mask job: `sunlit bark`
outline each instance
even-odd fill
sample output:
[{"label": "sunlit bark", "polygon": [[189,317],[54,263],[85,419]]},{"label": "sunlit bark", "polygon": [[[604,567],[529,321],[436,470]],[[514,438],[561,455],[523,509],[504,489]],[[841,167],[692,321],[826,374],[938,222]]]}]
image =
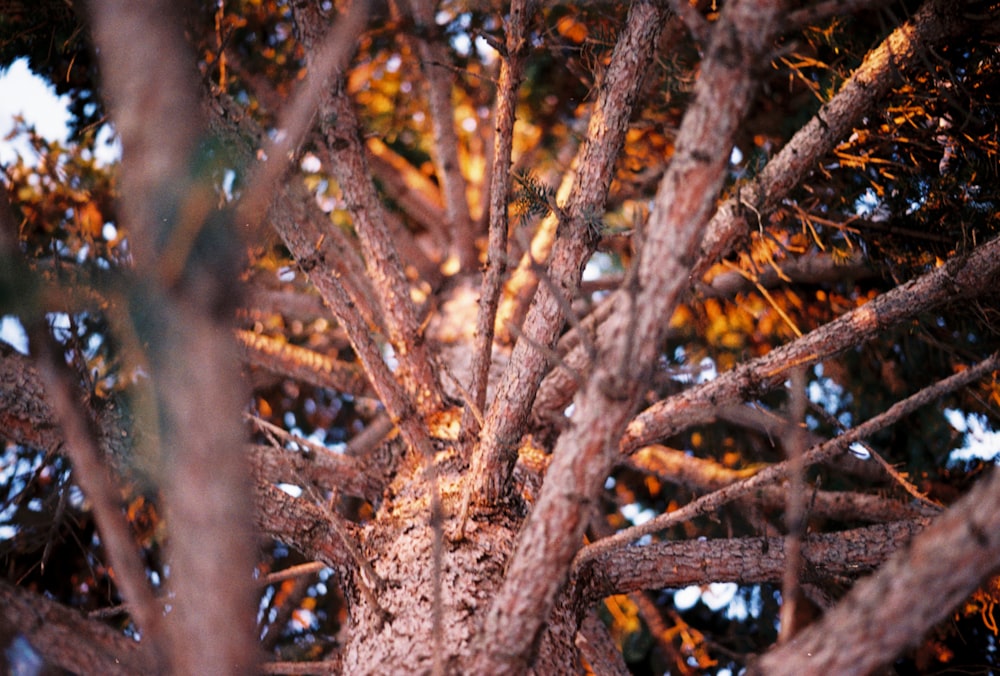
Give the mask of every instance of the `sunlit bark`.
[{"label": "sunlit bark", "polygon": [[[283,673],[571,673],[629,673],[604,613],[631,604],[663,659],[696,673],[673,639],[685,622],[653,595],[687,585],[788,583],[828,616],[748,666],[760,673],[867,672],[896,657],[994,572],[1000,551],[997,478],[985,479],[951,509],[920,492],[933,482],[873,456],[867,462],[844,451],[930,404],[975,385],[984,408],[994,405],[991,291],[1000,279],[1000,242],[989,228],[956,222],[958,235],[917,232],[870,220],[861,234],[843,228],[851,256],[767,219],[778,209],[807,219],[795,191],[828,187],[812,172],[869,117],[893,114],[883,104],[902,82],[920,92],[935,50],[966,31],[983,3],[927,2],[877,46],[817,114],[800,118],[774,87],[782,59],[822,18],[891,4],[877,0],[788,4],[779,0],[729,0],[720,4],[643,0],[593,9],[517,0],[502,7],[459,3],[472,48],[467,76],[483,81],[475,95],[452,83],[457,37],[437,24],[455,3],[326,3],[296,0],[281,9],[286,83],[259,82],[255,96],[231,94],[216,58],[249,77],[223,33],[201,64],[213,85],[201,88],[174,6],[94,0],[93,29],[109,110],[124,146],[116,227],[127,233],[133,267],[85,289],[69,259],[36,269],[11,235],[18,227],[0,202],[0,293],[18,274],[32,279],[31,318],[48,311],[106,313],[144,399],[123,410],[116,393],[75,397],[57,355],[42,364],[34,337],[30,359],[0,345],[0,438],[72,460],[72,480],[86,493],[105,561],[143,638],[138,646],[44,598],[0,583],[0,644],[11,632],[24,636],[48,662],[74,672]],[[940,340],[936,382],[902,383],[859,420],[805,429],[808,366],[828,367],[957,302],[980,321],[974,348]],[[689,307],[725,299],[720,323],[754,312],[744,300],[759,292],[774,313],[801,311],[815,329],[794,334],[747,321],[745,346],[720,343],[734,365],[708,377],[691,351],[668,363],[687,332],[712,356],[707,327],[682,325]],[[168,613],[162,615],[114,492],[141,470],[163,492]],[[264,662],[318,575],[319,564],[334,571],[339,634],[306,662]],[[385,84],[419,119],[390,122],[435,133],[411,143],[365,127],[376,113],[345,77],[357,59],[399,58],[410,81]],[[550,104],[546,78],[579,75],[534,73],[557,33],[592,73],[592,89],[537,132],[565,134],[518,145],[536,107]],[[254,577],[254,554],[264,541],[282,542],[311,563],[254,635],[254,593],[300,574]],[[494,123],[481,200],[459,162],[474,151],[455,127],[458,100]],[[920,262],[903,271],[864,237],[877,229],[885,236],[919,236]],[[532,206],[543,216],[514,225],[508,213],[521,185],[511,170],[558,190]],[[772,96],[784,121],[784,147],[768,160],[752,116]],[[299,428],[306,410],[331,392],[354,411],[351,424],[324,437],[340,409]],[[221,191],[199,167],[216,152],[205,135],[227,147],[239,177]],[[598,248],[621,267],[583,284],[580,273]],[[477,243],[468,197],[486,209],[489,241]],[[752,138],[760,165],[737,167],[732,148]],[[668,138],[662,153],[630,154],[646,132]],[[961,132],[990,147],[994,130],[970,118]],[[649,502],[657,515],[630,525],[626,509]],[[254,264],[244,276],[236,255],[249,244]],[[979,84],[968,73],[934,91]],[[836,597],[861,575],[870,575],[841,603]],[[750,252],[737,248],[751,231],[761,234]]]},{"label": "sunlit bark", "polygon": [[[678,135],[676,154],[657,194],[638,275],[637,293],[607,321],[617,329],[598,348],[598,366],[578,398],[570,427],[559,439],[538,501],[525,524],[504,582],[484,624],[482,652],[476,667],[490,673],[518,673],[529,661],[531,648],[563,582],[571,559],[580,546],[587,523],[581,509],[596,497],[610,467],[613,447],[636,403],[638,384],[651,366],[662,325],[662,316],[674,310],[700,229],[707,220],[721,181],[726,154],[737,124],[751,98],[755,83],[751,72],[774,33],[778,3],[739,3],[727,7],[710,49],[696,91],[696,97]],[[630,17],[635,20],[642,12],[636,4]],[[558,255],[555,251],[550,271],[557,268]],[[536,298],[536,311],[543,303]],[[585,161],[580,170],[591,166]]]}]

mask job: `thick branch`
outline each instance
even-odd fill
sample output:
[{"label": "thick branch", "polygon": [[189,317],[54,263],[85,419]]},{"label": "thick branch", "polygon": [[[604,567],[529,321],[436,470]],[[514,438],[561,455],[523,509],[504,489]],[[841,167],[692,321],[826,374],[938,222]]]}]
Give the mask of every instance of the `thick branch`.
[{"label": "thick branch", "polygon": [[632,109],[653,56],[658,34],[665,20],[666,11],[656,3],[639,2],[631,7],[625,28],[616,45],[589,126],[578,169],[577,179],[564,211],[566,215],[547,270],[550,283],[538,291],[517,343],[501,380],[480,437],[480,445],[473,459],[470,489],[481,506],[490,507],[504,495],[516,457],[515,450],[541,379],[548,367],[548,356],[535,347],[552,348],[564,320],[563,305],[575,296],[582,268],[593,247],[594,241],[586,222],[602,211],[612,176],[614,164],[623,143]]},{"label": "thick branch", "polygon": [[805,177],[823,155],[848,136],[850,132],[875,106],[879,105],[904,72],[920,62],[930,48],[961,31],[968,23],[961,17],[961,4],[943,0],[928,0],[911,19],[896,29],[875,49],[869,53],[862,64],[844,84],[839,91],[782,149],[766,166],[759,177],[742,188],[737,197],[724,202],[712,219],[699,249],[699,259],[691,274],[694,279],[700,279],[712,264],[727,253],[743,234],[761,225],[756,218],[773,208]]},{"label": "thick branch", "polygon": [[[256,487],[257,525],[262,533],[294,547],[310,559],[319,561],[341,572],[352,570],[355,564],[332,523],[332,519],[340,519],[334,513],[324,510],[313,503],[300,498],[296,498],[268,483],[258,483]],[[345,522],[337,526],[348,533],[350,525]]]},{"label": "thick branch", "polygon": [[250,365],[281,374],[285,377],[300,380],[317,386],[331,388],[354,395],[365,394],[366,382],[363,374],[356,364],[343,362],[315,351],[264,335],[240,329],[236,335],[243,348],[244,356]]},{"label": "thick branch", "polygon": [[667,438],[691,426],[709,421],[718,407],[756,398],[784,381],[791,367],[816,363],[873,337],[887,328],[943,303],[975,296],[995,287],[1000,271],[1000,237],[984,244],[970,254],[957,254],[944,265],[910,282],[899,286],[816,330],[761,357],[747,362],[716,378],[651,406],[631,421],[621,441],[621,451],[628,453],[657,440]]},{"label": "thick branch", "polygon": [[[703,541],[659,542],[647,546],[618,549],[590,560],[576,572],[582,603],[592,602],[610,595],[648,589],[669,588],[728,581],[744,584],[774,583],[781,580],[786,566],[785,537],[759,537]],[[875,525],[848,531],[806,536],[802,542],[801,557],[804,564],[799,572],[802,582],[822,583],[841,577],[852,577],[875,570],[931,522],[928,518]],[[810,673],[807,668],[794,673]]]},{"label": "thick branch", "polygon": [[785,674],[820,673],[865,674],[891,662],[902,650],[917,643],[934,624],[943,619],[988,576],[997,571],[1000,558],[1000,473],[994,471],[913,541],[910,547],[898,553],[872,577],[857,584],[846,598],[818,622],[789,642],[765,656],[751,669],[751,673],[778,676]]},{"label": "thick branch", "polygon": [[[973,366],[941,380],[894,404],[887,410],[839,436],[812,448],[806,454],[804,460],[806,466],[830,460],[846,450],[851,443],[862,440],[946,394],[971,384],[1000,366],[1000,354],[994,354]],[[606,551],[627,545],[644,535],[651,534],[701,515],[711,513],[723,505],[758,488],[787,478],[789,469],[786,461],[763,469],[753,476],[701,497],[674,511],[659,516],[641,525],[627,529],[587,546],[577,557],[577,565]]]},{"label": "thick branch", "polygon": [[[696,99],[686,114],[678,136],[677,151],[657,194],[639,272],[640,294],[612,315],[612,340],[601,345],[597,370],[577,399],[570,429],[559,438],[539,499],[524,526],[504,583],[484,622],[482,659],[478,665],[484,673],[520,672],[530,660],[532,647],[567,573],[571,559],[580,546],[587,523],[585,505],[596,497],[611,465],[611,450],[634,406],[640,376],[652,365],[659,335],[682,290],[692,252],[721,185],[735,130],[750,102],[754,84],[749,69],[769,47],[780,3],[738,3],[726,5],[695,91]],[[639,18],[645,25],[664,16],[646,5],[634,4],[629,14],[629,27]],[[536,299],[532,313],[551,304],[543,288]],[[580,166],[582,185],[593,166],[586,163]],[[557,246],[550,271],[559,269],[560,256]],[[540,379],[540,369],[529,382],[533,391]],[[554,336],[544,334],[546,347],[554,344]],[[553,276],[553,281],[561,286],[567,279]],[[525,341],[519,341],[511,366]],[[523,422],[528,412],[515,410]]]},{"label": "thick branch", "polygon": [[310,448],[305,451],[290,450],[264,445],[253,445],[248,448],[254,473],[259,480],[275,484],[280,483],[301,484],[307,482],[327,490],[333,490],[338,494],[360,497],[372,502],[380,498],[388,480],[378,472],[379,468],[360,463],[356,458],[335,453],[324,448]]},{"label": "thick branch", "polygon": [[[19,635],[44,659],[46,664],[68,673],[122,675],[157,673],[155,660],[146,643],[139,643],[102,623],[85,617],[79,611],[68,608],[40,594],[35,594],[0,580],[0,637],[6,650],[12,650],[7,642]],[[50,673],[46,670],[30,673]]]},{"label": "thick branch", "polygon": [[128,290],[130,326],[148,346],[147,362],[157,398],[157,410],[139,424],[162,429],[161,482],[170,533],[168,552],[173,611],[165,618],[172,670],[181,673],[237,673],[250,670],[254,664],[253,603],[250,574],[254,557],[249,483],[239,413],[245,402],[231,329],[231,308],[238,294],[233,284],[239,253],[224,215],[212,216],[217,201],[194,150],[204,130],[195,84],[199,79],[194,58],[184,37],[179,5],[161,0],[139,3],[116,0],[103,0],[88,4],[104,88],[122,144],[122,207],[119,227],[127,230],[137,266],[149,281]]}]

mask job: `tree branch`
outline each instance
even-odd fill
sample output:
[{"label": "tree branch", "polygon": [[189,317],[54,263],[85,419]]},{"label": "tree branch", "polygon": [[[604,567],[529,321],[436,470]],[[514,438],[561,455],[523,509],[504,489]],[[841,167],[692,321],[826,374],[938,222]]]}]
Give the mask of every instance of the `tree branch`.
[{"label": "tree branch", "polygon": [[77,405],[68,373],[65,366],[53,351],[50,337],[46,336],[47,327],[40,327],[32,332],[39,361],[39,372],[64,438],[62,449],[72,462],[75,477],[91,505],[108,561],[115,572],[115,582],[129,606],[130,613],[149,641],[158,660],[163,657],[163,619],[162,606],[155,598],[147,578],[145,567],[123,511],[118,487],[107,470],[101,451],[83,413]]},{"label": "tree branch", "polygon": [[[828,254],[813,254],[786,261],[777,269],[769,267],[759,274],[759,284],[767,289],[784,283],[782,276],[796,283],[809,284],[866,278],[875,275],[874,269],[857,257],[844,264],[836,263]],[[568,369],[553,369],[546,376],[540,385],[532,411],[532,424],[547,424],[569,405],[577,389],[577,383]],[[742,291],[754,289],[755,285],[737,271],[727,271],[716,275],[707,283],[696,283],[697,292],[708,298],[730,298]],[[591,354],[579,340],[580,334],[574,326],[560,339],[559,348],[565,365],[579,373],[588,372],[592,366]],[[593,334],[598,331],[612,308],[623,300],[626,290],[618,289],[601,302],[596,309],[581,322],[583,330]]]},{"label": "tree branch", "polygon": [[[767,267],[755,276],[756,282],[765,288],[773,288],[787,281],[800,284],[816,284],[865,279],[876,276],[876,271],[859,253],[844,261],[839,261],[827,253],[813,253],[779,262],[778,268]],[[697,282],[696,287],[699,293],[709,298],[732,298],[738,293],[749,291],[756,286],[738,271],[727,271],[713,276],[709,283]]]},{"label": "tree branch", "polygon": [[[319,131],[322,141],[319,153],[325,165],[333,174],[341,190],[361,245],[368,277],[372,282],[388,331],[388,336],[400,365],[396,374],[417,411],[424,416],[441,410],[445,407],[445,396],[435,370],[430,348],[423,338],[406,277],[368,168],[358,120],[351,101],[344,89],[343,73],[329,84],[320,104]],[[321,9],[305,2],[292,3],[300,40],[310,56],[324,31],[325,20]]]},{"label": "tree branch", "polygon": [[[485,410],[488,378],[491,361],[496,316],[507,259],[508,204],[511,188],[511,161],[516,108],[519,88],[522,79],[527,41],[525,33],[535,3],[529,0],[512,3],[506,30],[506,52],[501,61],[496,108],[493,159],[491,175],[487,256],[481,288],[473,353],[472,378],[469,389],[474,399],[473,405],[481,412]],[[463,430],[466,434],[480,431],[471,410],[467,409],[463,417]]]},{"label": "tree branch", "polygon": [[[703,493],[715,491],[750,477],[759,471],[755,468],[738,470],[728,468],[714,461],[691,456],[684,452],[652,444],[627,457],[626,464],[636,470],[652,474],[660,480]],[[841,521],[857,521],[877,523],[935,515],[941,511],[922,504],[857,492],[809,490],[809,517]],[[784,507],[787,491],[783,486],[762,486],[753,491],[752,501],[768,509],[779,510]]]},{"label": "tree branch", "polygon": [[[905,648],[916,644],[933,625],[944,618],[988,576],[996,572],[1000,558],[1000,472],[993,471],[990,476],[979,481],[972,490],[871,577],[857,584],[842,602],[790,642],[770,652],[750,669],[750,673],[774,675],[812,673],[869,673],[890,662]],[[932,588],[935,593],[919,593]]]},{"label": "tree branch", "polygon": [[[658,542],[642,547],[629,547],[603,553],[580,566],[573,575],[581,603],[590,603],[610,595],[648,589],[677,588],[703,583],[707,580],[736,582],[742,584],[776,583],[781,580],[787,565],[784,536],[711,540],[669,541]],[[808,535],[803,539],[801,553],[803,564],[799,572],[803,583],[823,583],[839,577],[852,577],[875,570],[931,522],[925,518],[869,526],[842,532]]]},{"label": "tree branch", "polygon": [[[402,210],[419,225],[428,231],[435,242],[442,249],[446,248],[449,240],[444,209],[436,186],[404,158],[395,153],[378,138],[367,138],[366,143],[366,156],[370,170],[383,189]],[[438,260],[438,265],[444,261]]]},{"label": "tree branch", "polygon": [[711,380],[650,406],[630,422],[620,442],[621,452],[630,453],[649,443],[666,438],[694,425],[709,421],[717,407],[757,398],[786,379],[790,368],[816,363],[870,338],[889,327],[942,303],[975,296],[991,289],[1000,273],[1000,237],[982,245],[971,253],[954,255],[945,265],[879,296],[868,303],[761,357],[747,362]]},{"label": "tree branch", "polygon": [[341,523],[335,528],[332,524],[332,520],[339,517],[307,500],[294,497],[269,483],[258,482],[255,489],[257,506],[256,515],[258,527],[263,534],[294,547],[309,559],[319,561],[343,573],[354,570],[356,563],[349,554],[339,533],[349,534],[352,527],[348,522]]},{"label": "tree branch", "polygon": [[318,352],[250,331],[238,330],[236,335],[244,350],[244,355],[250,365],[318,386],[334,389],[354,395],[365,395],[367,383],[362,371],[355,364],[343,362]]},{"label": "tree branch", "polygon": [[[830,440],[808,450],[803,460],[806,466],[830,460],[846,450],[851,443],[862,440],[947,393],[965,387],[1000,366],[1000,354],[996,353],[977,364],[924,388],[911,396],[894,404],[882,413]],[[761,470],[753,476],[697,499],[675,511],[663,514],[641,525],[630,528],[587,546],[577,556],[577,566],[602,552],[627,545],[644,535],[651,534],[700,515],[711,513],[723,505],[754,490],[759,487],[785,479],[788,475],[789,467],[786,461]]]},{"label": "tree branch", "polygon": [[448,52],[440,41],[443,36],[437,36],[433,41],[429,36],[432,31],[437,32],[434,17],[435,5],[427,0],[409,0],[410,10],[420,29],[420,37],[415,40],[420,58],[421,71],[427,86],[428,105],[433,132],[435,171],[440,183],[453,247],[458,256],[462,269],[473,272],[478,266],[478,255],[475,243],[475,234],[466,194],[466,182],[461,170],[458,152],[458,139],[455,129],[455,113],[452,103],[452,77],[445,67],[449,60]]},{"label": "tree branch", "polygon": [[353,246],[343,232],[332,225],[303,186],[294,181],[288,181],[278,192],[269,212],[271,225],[289,249],[295,259],[314,283],[329,305],[329,300],[322,292],[323,287],[316,283],[316,278],[336,276],[341,287],[344,288],[369,327],[383,331],[386,325],[381,306],[376,301],[376,293],[366,275],[364,265]]},{"label": "tree branch", "polygon": [[588,663],[592,673],[599,674],[603,676],[627,676],[631,673],[626,664],[623,655],[610,634],[607,627],[601,620],[595,611],[591,611],[584,619],[576,638],[575,643],[581,655]]},{"label": "tree branch", "polygon": [[852,128],[882,100],[899,80],[901,73],[914,67],[930,48],[961,31],[968,23],[961,17],[961,6],[946,0],[928,0],[912,18],[892,32],[880,45],[869,53],[862,64],[843,85],[838,93],[813,116],[766,166],[758,177],[741,188],[738,195],[722,204],[710,222],[699,250],[699,258],[691,273],[691,279],[699,280],[712,264],[727,253],[744,232],[759,227],[759,222],[748,223],[748,213],[763,214],[771,210],[812,170],[818,160],[849,134]]},{"label": "tree branch", "polygon": [[166,673],[157,670],[157,664],[147,642],[139,643],[107,625],[91,619],[40,594],[35,594],[0,580],[0,642],[10,655],[8,642],[20,635],[48,664],[70,673],[121,675]]},{"label": "tree branch", "polygon": [[[700,281],[714,262],[726,254],[745,231],[758,227],[759,223],[747,224],[747,204],[759,215],[777,205],[810,171],[822,155],[830,151],[885,95],[897,81],[901,71],[911,67],[934,45],[961,31],[968,23],[960,17],[943,10],[947,3],[933,0],[926,3],[912,19],[897,29],[877,48],[870,53],[865,61],[839,91],[789,142],[767,165],[760,176],[741,188],[739,195],[724,202],[710,221],[691,277],[702,292],[711,297],[745,284],[746,280],[734,273],[719,275],[706,285]],[[562,410],[569,402],[576,387],[560,371],[553,371],[551,384],[544,387],[546,407],[537,414],[543,420],[549,411]],[[822,274],[822,269],[813,269],[811,259],[807,259],[801,271],[796,263],[788,272],[790,276]],[[567,359],[582,369],[589,357],[584,354],[573,354]],[[614,296],[605,301],[609,306],[622,299]]]},{"label": "tree branch", "polygon": [[[374,503],[380,498],[387,482],[387,476],[380,476],[380,468],[362,464],[354,458],[335,453],[325,448],[309,448],[307,452],[278,448],[266,445],[251,445],[248,450],[255,476],[260,480],[272,483],[310,484],[325,490],[332,490],[338,494],[360,497]],[[304,445],[307,440],[298,439],[292,442]]]},{"label": "tree branch", "polygon": [[275,187],[295,158],[312,125],[321,100],[324,96],[330,80],[338,75],[348,63],[355,47],[355,38],[364,27],[368,12],[367,2],[359,0],[350,4],[350,8],[309,52],[309,67],[304,80],[291,99],[281,110],[276,125],[276,133],[270,137],[263,137],[262,161],[254,168],[240,199],[238,221],[254,232],[265,214]]},{"label": "tree branch", "polygon": [[62,432],[57,425],[54,412],[42,386],[40,375],[29,359],[5,343],[0,343],[0,436],[10,442],[33,447],[48,452],[54,452],[63,441]]},{"label": "tree branch", "polygon": [[[485,619],[478,667],[484,673],[515,673],[530,663],[533,646],[567,574],[572,557],[580,547],[587,522],[585,506],[601,490],[611,464],[611,450],[631,413],[643,374],[651,367],[664,325],[679,298],[689,265],[688,259],[709,216],[721,184],[737,125],[750,103],[755,82],[750,70],[770,45],[780,4],[766,2],[728,3],[717,26],[695,92],[695,99],[687,112],[678,135],[677,150],[656,197],[639,270],[638,294],[608,319],[615,329],[600,346],[597,370],[577,397],[571,426],[558,440],[540,497],[524,525],[503,584]],[[631,7],[628,26],[638,19],[646,30],[664,16],[647,5],[637,4]],[[532,311],[558,312],[558,306],[546,300],[542,288]],[[589,183],[585,176],[596,171],[600,160],[581,164],[581,186]],[[550,272],[568,273],[558,262],[563,260],[557,247]],[[581,209],[587,200],[571,198],[569,209]],[[527,382],[533,391],[540,379],[540,372]],[[554,336],[542,334],[545,346],[554,344]],[[567,279],[559,274],[549,274],[561,286]],[[500,400],[514,394],[500,386]],[[528,412],[508,409],[507,413],[520,413],[522,423]],[[629,58],[639,61],[637,44]],[[537,330],[529,320],[524,330]],[[656,29],[644,34],[655,38]]]},{"label": "tree branch", "polygon": [[552,287],[545,286],[537,292],[521,333],[529,340],[519,340],[501,379],[480,436],[480,444],[473,458],[469,489],[481,507],[490,508],[505,495],[510,474],[517,456],[515,450],[540,382],[548,366],[548,357],[532,345],[552,348],[564,320],[560,302],[554,294],[560,293],[565,301],[575,296],[583,263],[592,251],[595,239],[586,224],[602,211],[611,180],[615,160],[623,144],[629,118],[655,50],[656,40],[666,18],[666,10],[657,3],[640,2],[633,5],[611,58],[588,129],[587,139],[582,149],[573,190],[564,209],[566,222],[560,223],[560,235],[553,250],[548,271]]},{"label": "tree branch", "polygon": [[168,552],[173,610],[165,619],[171,670],[181,673],[229,673],[250,670],[255,662],[254,601],[250,575],[254,554],[248,472],[239,413],[246,400],[231,330],[231,311],[239,291],[232,286],[233,271],[239,265],[239,251],[225,215],[217,213],[215,196],[197,149],[205,130],[195,87],[200,78],[184,34],[178,5],[164,0],[137,3],[120,0],[101,0],[88,4],[103,86],[123,147],[119,229],[127,232],[136,267],[149,281],[122,289],[130,307],[117,309],[133,323],[130,327],[148,346],[147,362],[158,409],[136,426],[162,430],[159,463],[170,538]]}]

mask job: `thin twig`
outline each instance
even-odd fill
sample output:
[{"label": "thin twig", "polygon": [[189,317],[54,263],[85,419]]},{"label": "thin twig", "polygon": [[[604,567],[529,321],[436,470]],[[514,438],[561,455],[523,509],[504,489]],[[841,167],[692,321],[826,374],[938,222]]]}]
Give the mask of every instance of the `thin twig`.
[{"label": "thin twig", "polygon": [[[576,555],[574,569],[605,552],[628,545],[638,539],[711,512],[763,485],[783,480],[789,476],[790,466],[787,460],[764,469],[751,477],[701,497],[674,511],[657,517],[643,524],[626,529],[612,536],[587,546]],[[850,444],[868,437],[945,394],[969,385],[1000,366],[1000,352],[994,354],[969,368],[925,388],[905,399],[892,405],[889,409],[841,435],[810,449],[803,457],[805,467],[830,460],[847,449]]]},{"label": "thin twig", "polygon": [[355,37],[362,31],[368,14],[368,3],[363,0],[355,0],[348,11],[329,32],[310,60],[310,66],[303,81],[287,105],[283,107],[276,125],[277,132],[265,142],[261,155],[264,159],[251,174],[238,208],[238,223],[255,231],[267,211],[274,187],[289,167],[311,126],[322,97],[326,91],[330,78],[345,67],[356,45]]},{"label": "thin twig", "polygon": [[523,76],[525,42],[522,35],[527,27],[529,3],[512,3],[507,29],[507,47],[502,58],[495,116],[495,132],[491,175],[487,255],[480,296],[480,307],[477,316],[475,344],[473,348],[472,380],[469,389],[472,394],[471,402],[481,413],[477,416],[471,413],[463,416],[462,429],[463,437],[472,436],[472,417],[476,418],[477,431],[483,428],[482,412],[485,408],[497,312],[507,263],[508,199],[511,189],[511,165],[514,128],[519,87]]},{"label": "thin twig", "polygon": [[796,425],[785,446],[788,459],[790,477],[786,499],[785,517],[787,530],[784,543],[786,559],[782,582],[782,604],[780,612],[780,625],[779,642],[787,642],[797,631],[795,621],[800,593],[800,568],[802,561],[802,546],[807,524],[806,490],[804,458],[806,442],[805,431],[800,425],[804,425],[808,399],[806,371],[803,366],[793,371],[791,379],[790,408],[789,417]]},{"label": "thin twig", "polygon": [[65,438],[63,450],[72,462],[75,475],[92,508],[100,533],[104,550],[115,573],[115,581],[129,605],[131,615],[153,646],[157,646],[162,632],[162,606],[157,601],[149,585],[145,567],[139,555],[137,543],[132,536],[115,488],[102,459],[102,454],[83,414],[77,405],[69,375],[56,356],[55,348],[45,329],[40,326],[33,330],[32,344],[38,351],[38,370]]},{"label": "thin twig", "polygon": [[[455,111],[452,102],[452,76],[444,69],[429,67],[430,62],[443,63],[449,57],[440,36],[432,41],[426,31],[418,31],[419,36],[410,40],[417,43],[415,51],[420,55],[426,88],[428,109],[433,131],[433,159],[438,180],[440,184],[451,235],[452,249],[458,256],[462,268],[469,271],[476,267],[478,261],[473,224],[468,203],[466,179],[462,173],[458,148],[459,144],[455,126]],[[435,4],[424,0],[410,0],[408,4],[414,20],[429,31],[434,25]]]},{"label": "thin twig", "polygon": [[316,573],[327,567],[323,562],[309,562],[268,574],[262,577],[257,581],[258,585],[262,587],[276,584],[293,578]]}]

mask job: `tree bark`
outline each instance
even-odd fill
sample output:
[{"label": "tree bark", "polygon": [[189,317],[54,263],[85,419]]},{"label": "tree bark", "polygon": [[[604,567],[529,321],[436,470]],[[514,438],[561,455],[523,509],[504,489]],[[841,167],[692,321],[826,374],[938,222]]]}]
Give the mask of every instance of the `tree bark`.
[{"label": "tree bark", "polygon": [[895,84],[937,44],[967,27],[960,5],[944,0],[928,0],[913,17],[895,30],[875,49],[868,54],[862,64],[843,85],[835,96],[811,118],[767,165],[759,177],[741,189],[737,197],[726,201],[712,218],[699,249],[698,262],[692,272],[693,279],[700,279],[710,266],[727,253],[745,234],[761,225],[760,219],[780,202],[816,165],[820,158],[845,139],[853,127],[884,98]]},{"label": "tree bark", "polygon": [[680,294],[697,238],[712,209],[738,122],[749,104],[755,83],[751,71],[770,44],[780,3],[747,3],[728,4],[716,29],[695,92],[695,101],[685,116],[677,141],[677,150],[656,197],[638,275],[637,293],[609,319],[609,339],[599,346],[597,365],[585,389],[578,394],[570,427],[558,440],[540,497],[519,536],[518,547],[484,625],[476,668],[483,673],[518,673],[531,663],[533,646],[567,574],[570,561],[581,545],[587,523],[586,506],[594,500],[610,469],[611,451],[636,403],[638,389],[652,363],[665,316],[669,316]]},{"label": "tree bark", "polygon": [[982,245],[970,253],[955,255],[944,265],[885,293],[870,302],[763,356],[749,361],[711,381],[694,387],[651,406],[630,421],[620,443],[621,452],[630,453],[646,444],[663,439],[711,418],[717,407],[755,399],[786,379],[790,368],[818,362],[860,343],[899,322],[943,303],[977,296],[994,287],[1000,272],[1000,237]]},{"label": "tree bark", "polygon": [[995,472],[981,480],[972,490],[871,577],[855,585],[847,597],[819,621],[793,639],[764,656],[749,673],[775,675],[811,673],[866,674],[892,661],[904,648],[915,645],[934,624],[944,618],[988,576],[997,571],[1000,559],[1000,473]]},{"label": "tree bark", "polygon": [[147,365],[156,389],[156,410],[138,423],[142,429],[162,431],[158,467],[168,517],[171,607],[165,621],[170,669],[182,673],[247,673],[257,661],[252,619],[254,606],[250,574],[254,558],[248,464],[243,454],[244,434],[239,415],[247,397],[240,379],[231,327],[233,304],[238,295],[231,286],[239,261],[227,222],[208,222],[216,202],[210,185],[199,175],[198,145],[205,130],[195,86],[199,79],[193,56],[185,41],[177,5],[167,2],[136,3],[104,0],[90,6],[104,85],[123,148],[122,202],[119,225],[130,233],[135,269],[149,281],[123,290],[133,325],[125,330],[148,344]]},{"label": "tree bark", "polygon": [[[158,671],[157,662],[154,655],[148,648],[109,626],[86,617],[77,611],[65,607],[39,594],[35,594],[0,580],[0,647],[5,651],[0,658],[0,666],[13,669],[14,665],[6,662],[16,655],[23,659],[24,646],[16,648],[11,644],[15,640],[24,640],[45,664],[71,673],[121,675],[165,673]],[[27,665],[20,663],[18,668],[25,669]],[[6,673],[27,673],[13,670]]]}]

